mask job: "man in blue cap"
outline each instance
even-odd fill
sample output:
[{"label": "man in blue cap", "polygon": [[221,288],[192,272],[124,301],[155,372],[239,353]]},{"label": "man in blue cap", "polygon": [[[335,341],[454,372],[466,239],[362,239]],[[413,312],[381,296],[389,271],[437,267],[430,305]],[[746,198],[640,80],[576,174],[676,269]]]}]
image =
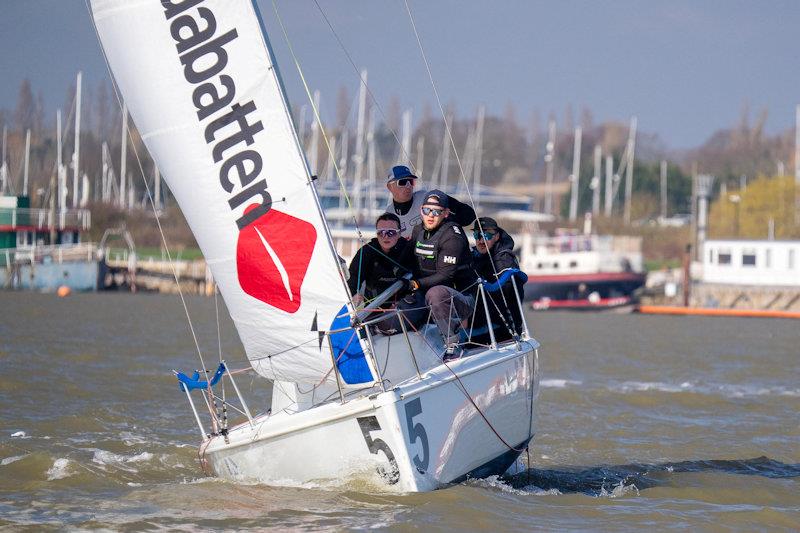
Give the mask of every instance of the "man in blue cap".
[{"label": "man in blue cap", "polygon": [[[392,168],[388,176],[387,187],[392,195],[392,199],[387,207],[386,212],[396,214],[401,219],[401,235],[406,239],[410,238],[413,227],[421,222],[420,209],[426,197],[426,190],[414,190],[417,178],[407,166],[398,165]],[[472,207],[447,195],[448,200],[450,219],[461,226],[467,226],[475,220],[476,214]]]}]

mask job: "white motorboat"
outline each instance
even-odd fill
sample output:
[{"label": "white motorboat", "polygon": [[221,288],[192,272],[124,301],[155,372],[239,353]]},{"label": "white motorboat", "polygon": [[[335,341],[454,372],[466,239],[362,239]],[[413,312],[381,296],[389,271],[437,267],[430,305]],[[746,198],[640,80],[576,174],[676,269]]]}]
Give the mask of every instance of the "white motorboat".
[{"label": "white motorboat", "polygon": [[[236,388],[238,405],[214,392],[218,379],[234,380],[223,362],[209,381],[179,375],[202,435],[200,461],[218,476],[239,480],[307,483],[367,472],[390,490],[425,491],[469,477],[503,473],[528,445],[535,432],[535,408],[539,380],[537,344],[524,324],[506,324],[509,339],[499,343],[492,332],[483,346],[467,341],[462,359],[443,363],[444,346],[436,327],[428,325],[391,336],[378,336],[369,328],[379,304],[398,289],[398,282],[364,310],[355,311],[319,200],[295,131],[283,87],[256,4],[248,0],[92,0],[92,14],[110,69],[143,140],[182,209],[218,285],[254,371],[273,382],[272,408],[254,417]],[[492,324],[486,295],[491,287],[479,285],[476,311]],[[204,424],[193,401],[192,390],[199,389],[211,423]],[[229,427],[221,404],[242,413],[245,422]]]}]

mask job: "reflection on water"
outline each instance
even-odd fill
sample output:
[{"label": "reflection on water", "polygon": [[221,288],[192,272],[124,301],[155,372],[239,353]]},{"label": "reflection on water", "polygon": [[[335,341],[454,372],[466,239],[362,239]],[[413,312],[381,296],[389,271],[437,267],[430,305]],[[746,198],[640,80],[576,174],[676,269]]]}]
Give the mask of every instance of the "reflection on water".
[{"label": "reflection on water", "polygon": [[[227,482],[203,476],[196,459],[197,427],[171,371],[197,368],[196,353],[177,297],[158,295],[79,294],[63,299],[41,294],[0,292],[0,527],[147,529],[323,529],[432,527],[478,531],[545,529],[550,530],[649,529],[679,526],[689,529],[797,529],[800,524],[800,424],[800,394],[796,323],[784,320],[734,319],[571,314],[531,314],[531,327],[542,344],[540,355],[542,378],[538,417],[540,425],[530,451],[531,467],[513,476],[470,481],[429,494],[383,495],[374,480],[358,478],[282,487]],[[217,360],[218,341],[213,299],[194,297],[187,301],[206,362]],[[223,312],[221,349],[233,369],[247,364],[231,322]],[[266,406],[270,388],[255,375],[242,375],[238,382],[254,411]]]}]

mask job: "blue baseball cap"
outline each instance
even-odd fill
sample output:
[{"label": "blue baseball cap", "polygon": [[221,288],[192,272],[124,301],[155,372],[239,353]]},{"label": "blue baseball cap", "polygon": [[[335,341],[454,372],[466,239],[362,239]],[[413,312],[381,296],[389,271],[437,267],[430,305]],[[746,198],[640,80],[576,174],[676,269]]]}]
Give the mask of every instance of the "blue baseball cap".
[{"label": "blue baseball cap", "polygon": [[407,178],[417,179],[417,175],[416,177],[407,166],[398,165],[393,167],[389,173],[387,177],[387,181],[392,181]]},{"label": "blue baseball cap", "polygon": [[424,200],[423,205],[437,205],[443,208],[448,208],[449,203],[449,199],[448,195],[443,192],[439,190],[430,190],[426,195]]}]

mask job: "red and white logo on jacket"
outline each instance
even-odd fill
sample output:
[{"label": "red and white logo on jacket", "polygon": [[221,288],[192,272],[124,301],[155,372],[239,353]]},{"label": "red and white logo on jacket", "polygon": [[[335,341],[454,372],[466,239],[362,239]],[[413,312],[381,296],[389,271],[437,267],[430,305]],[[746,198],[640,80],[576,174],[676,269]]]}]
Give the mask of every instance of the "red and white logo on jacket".
[{"label": "red and white logo on jacket", "polygon": [[[236,257],[238,279],[241,287],[245,293],[267,304],[289,313],[295,313],[301,306],[301,287],[307,271],[316,240],[316,231],[313,225],[306,221],[270,208],[269,211],[241,230],[238,237]],[[247,212],[258,206],[254,203],[245,210]]]}]

